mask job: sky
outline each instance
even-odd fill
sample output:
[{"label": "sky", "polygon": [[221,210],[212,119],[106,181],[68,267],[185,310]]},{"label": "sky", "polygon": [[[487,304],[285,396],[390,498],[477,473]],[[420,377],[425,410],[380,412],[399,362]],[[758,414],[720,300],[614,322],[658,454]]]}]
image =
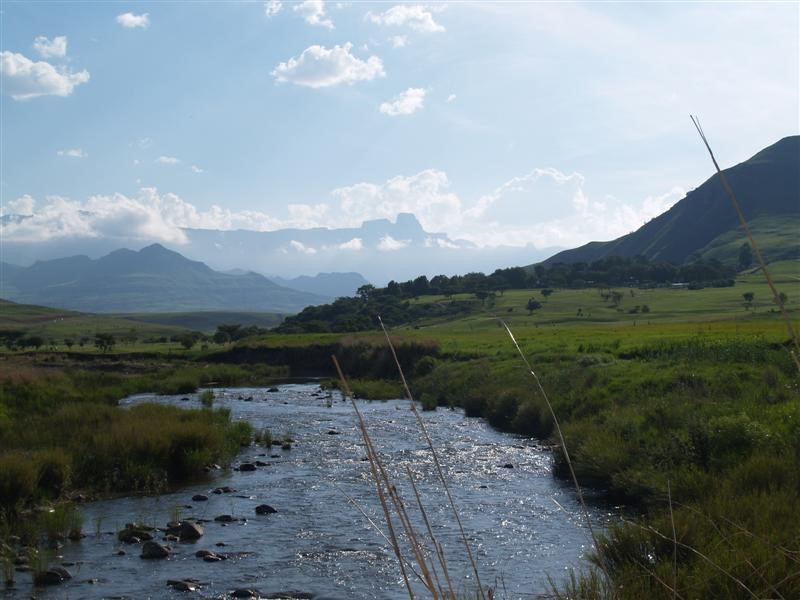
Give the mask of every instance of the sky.
[{"label": "sky", "polygon": [[3,214],[34,214],[26,229],[5,231],[6,239],[33,243],[60,237],[100,237],[122,233],[141,239],[179,241],[181,227],[264,230],[356,226],[366,220],[413,212],[426,229],[485,246],[570,247],[627,234],[670,207],[712,174],[712,165],[688,115],[697,114],[723,168],[741,162],[764,147],[800,130],[800,3],[686,3],[492,3],[232,2],[54,2],[1,0],[0,5],[0,197]]}]

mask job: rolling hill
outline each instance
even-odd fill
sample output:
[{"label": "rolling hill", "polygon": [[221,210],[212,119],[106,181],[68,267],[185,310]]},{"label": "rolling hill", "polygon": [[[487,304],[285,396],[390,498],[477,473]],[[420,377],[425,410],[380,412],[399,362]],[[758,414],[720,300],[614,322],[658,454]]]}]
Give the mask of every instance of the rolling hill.
[{"label": "rolling hill", "polygon": [[[629,257],[641,255],[653,261],[666,261],[677,265],[694,258],[715,258],[729,264],[737,264],[739,248],[745,239],[736,214],[718,176],[714,175],[663,214],[653,219],[634,232],[609,242],[592,242],[578,248],[560,252],[546,260],[544,264],[590,262],[613,255]],[[739,200],[742,210],[768,261],[800,257],[800,139],[799,135],[782,139],[745,161],[724,171]]]},{"label": "rolling hill", "polygon": [[202,262],[192,261],[158,244],[154,244],[136,252],[122,248],[93,261],[84,255],[37,262],[27,268],[15,268],[3,264],[0,281],[0,297],[17,302],[98,313],[207,311],[213,310],[293,313],[306,306],[327,301],[326,297],[282,287],[255,273],[231,274],[214,271]]}]

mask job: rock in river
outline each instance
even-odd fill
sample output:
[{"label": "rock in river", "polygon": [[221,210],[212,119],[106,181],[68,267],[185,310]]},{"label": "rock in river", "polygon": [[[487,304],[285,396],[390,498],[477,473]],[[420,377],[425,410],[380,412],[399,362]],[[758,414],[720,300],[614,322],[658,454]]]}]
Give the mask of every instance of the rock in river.
[{"label": "rock in river", "polygon": [[154,559],[167,558],[170,554],[169,548],[156,542],[151,540],[152,541],[147,541],[143,544],[141,556],[142,559]]},{"label": "rock in river", "polygon": [[265,504],[261,504],[255,508],[256,514],[261,515],[276,513],[278,511],[269,505]]}]

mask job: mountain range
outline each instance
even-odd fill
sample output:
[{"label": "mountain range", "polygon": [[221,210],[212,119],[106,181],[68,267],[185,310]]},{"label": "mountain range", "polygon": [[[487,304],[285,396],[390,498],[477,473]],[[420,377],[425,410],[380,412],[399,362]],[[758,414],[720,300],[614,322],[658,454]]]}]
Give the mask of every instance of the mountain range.
[{"label": "mountain range", "polygon": [[[285,280],[328,272],[357,272],[373,284],[382,285],[392,279],[405,280],[421,275],[454,274],[478,270],[491,272],[499,267],[544,259],[561,248],[538,249],[532,245],[521,247],[480,248],[468,241],[452,239],[445,234],[426,231],[414,215],[400,212],[394,222],[384,219],[365,221],[360,227],[338,228],[284,229],[272,231],[194,229],[182,229],[184,241],[179,243],[118,237],[60,237],[32,242],[4,238],[2,244],[3,261],[19,265],[29,265],[36,261],[79,255],[97,258],[122,247],[136,249],[157,242],[194,260],[199,260],[220,271],[242,269]],[[32,215],[9,214],[0,216],[0,225],[23,222]]]},{"label": "mountain range", "polygon": [[[746,240],[735,210],[717,175],[716,173],[664,213],[653,219],[634,232],[609,242],[592,242],[578,248],[562,251],[547,259],[544,264],[588,262],[614,255],[629,257],[641,255],[653,261],[663,261],[679,264],[695,258],[715,258],[732,265],[738,264],[739,249]],[[736,195],[742,211],[767,261],[800,257],[800,135],[782,139],[739,164],[723,171]]]},{"label": "mountain range", "polygon": [[2,263],[0,270],[0,297],[17,302],[100,313],[123,312],[169,312],[201,310],[254,311],[294,313],[309,305],[327,302],[332,297],[283,287],[254,272],[236,274],[217,272],[201,262],[191,260],[158,244],[154,244],[137,251],[121,249],[95,260],[83,255],[37,262],[27,268]]}]

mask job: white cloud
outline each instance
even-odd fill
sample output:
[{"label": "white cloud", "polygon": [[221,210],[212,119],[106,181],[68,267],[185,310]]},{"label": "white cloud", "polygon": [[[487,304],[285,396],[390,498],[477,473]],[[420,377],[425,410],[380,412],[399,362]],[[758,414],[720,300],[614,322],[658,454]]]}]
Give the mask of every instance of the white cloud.
[{"label": "white cloud", "polygon": [[290,240],[290,248],[297,252],[308,255],[313,255],[317,253],[317,251],[315,248],[307,246],[300,242],[295,240]]},{"label": "white cloud", "polygon": [[279,0],[269,0],[264,3],[264,7],[265,13],[268,18],[271,18],[277,15],[282,9],[282,2]]},{"label": "white cloud", "polygon": [[94,196],[83,202],[57,196],[49,196],[39,210],[34,210],[36,200],[27,195],[6,204],[4,214],[34,214],[19,223],[4,224],[0,229],[1,239],[17,242],[34,242],[63,237],[117,237],[181,243],[186,239],[182,228],[267,231],[292,227],[303,228],[313,226],[305,219],[303,209],[298,210],[288,219],[279,219],[258,211],[232,211],[213,204],[208,210],[202,210],[172,193],[159,193],[157,189],[144,187],[134,199],[119,193]]},{"label": "white cloud", "polygon": [[405,35],[396,35],[390,37],[389,40],[394,48],[401,48],[407,46],[408,37]]},{"label": "white cloud", "polygon": [[121,14],[116,17],[116,22],[126,28],[147,28],[150,24],[149,13],[145,13],[138,15],[129,12],[127,13]]},{"label": "white cloud", "polygon": [[71,148],[73,149],[60,150],[56,152],[58,156],[74,158],[85,158],[89,156],[83,149],[79,148]]},{"label": "white cloud", "polygon": [[66,36],[58,36],[50,40],[45,36],[39,36],[35,38],[33,46],[36,51],[44,58],[49,58],[53,57],[60,58],[66,56],[67,50],[67,40]]},{"label": "white cloud", "polygon": [[191,171],[195,173],[203,173],[203,169],[195,165],[192,165],[191,167]]},{"label": "white cloud", "polygon": [[363,249],[363,240],[360,238],[354,238],[346,242],[338,245],[337,248],[343,250],[354,250],[358,251]]},{"label": "white cloud", "polygon": [[387,236],[382,237],[378,245],[377,244],[377,249],[384,252],[395,251],[402,249],[408,246],[411,240],[397,240],[393,238],[389,235],[385,235]]},{"label": "white cloud", "polygon": [[157,158],[155,162],[159,164],[169,165],[173,165],[177,164],[181,162],[181,160],[175,157],[171,156],[164,156],[162,155]]},{"label": "white cloud", "polygon": [[448,103],[453,101],[457,98],[456,94],[450,94],[447,98],[446,100]]},{"label": "white cloud", "polygon": [[446,29],[435,21],[431,12],[421,5],[397,5],[380,14],[367,13],[367,19],[377,24],[393,26],[406,26],[415,31],[426,33],[444,32]]},{"label": "white cloud", "polygon": [[423,107],[426,90],[422,88],[410,88],[396,96],[389,102],[381,103],[379,109],[381,113],[391,116],[410,115]]},{"label": "white cloud", "polygon": [[456,194],[449,192],[449,181],[445,172],[434,170],[426,170],[411,176],[396,176],[381,184],[375,184],[363,182],[333,190],[332,195],[340,206],[331,213],[342,216],[336,226],[348,226],[359,225],[366,220],[382,218],[395,219],[398,213],[414,213],[427,231],[451,231],[457,229],[460,223],[462,209],[461,202]]},{"label": "white cloud", "polygon": [[306,0],[293,8],[294,11],[299,13],[305,20],[308,24],[325,27],[329,29],[334,29],[334,23],[326,16],[325,9],[325,2],[322,0]]},{"label": "white cloud", "polygon": [[289,82],[297,85],[315,88],[329,87],[345,83],[350,84],[360,81],[368,81],[385,75],[381,59],[376,56],[371,56],[365,61],[359,59],[351,54],[352,44],[348,42],[341,46],[337,45],[330,49],[317,45],[313,45],[303,51],[299,58],[291,58],[286,62],[282,62],[270,73],[279,82]]},{"label": "white cloud", "polygon": [[4,51],[0,53],[0,76],[3,90],[14,99],[20,101],[42,96],[52,95],[62,97],[69,96],[78,85],[88,82],[91,74],[87,71],[71,72],[65,68],[58,68],[47,62],[43,61],[34,62],[21,54]]},{"label": "white cloud", "polygon": [[30,195],[26,194],[15,200],[6,203],[2,206],[0,206],[0,211],[4,214],[8,214],[29,215],[33,213],[36,204],[34,199]]}]

